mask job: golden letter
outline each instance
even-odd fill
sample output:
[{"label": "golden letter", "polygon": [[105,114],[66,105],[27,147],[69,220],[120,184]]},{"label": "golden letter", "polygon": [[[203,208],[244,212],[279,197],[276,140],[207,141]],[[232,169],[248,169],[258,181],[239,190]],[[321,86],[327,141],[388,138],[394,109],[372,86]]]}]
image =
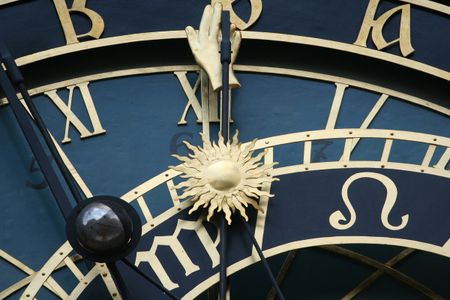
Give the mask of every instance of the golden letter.
[{"label": "golden letter", "polygon": [[[62,26],[66,40],[67,44],[79,43],[79,38],[86,37],[91,37],[95,39],[99,39],[105,28],[104,22],[101,16],[96,12],[90,9],[86,8],[86,0],[74,0],[71,8],[69,9],[66,4],[65,0],[53,0],[54,4]],[[71,18],[70,13],[80,13],[88,17],[92,24],[89,32],[82,34],[77,35]]]},{"label": "golden letter", "polygon": [[262,12],[262,0],[250,0],[251,12],[249,20],[246,22],[239,17],[234,11],[232,5],[235,0],[212,0],[211,3],[213,6],[216,2],[222,4],[224,10],[230,11],[230,15],[231,23],[235,24],[238,29],[242,30],[246,29],[255,23],[260,16]]},{"label": "golden letter", "polygon": [[[369,4],[357,39],[354,43],[356,45],[367,47],[367,41],[371,28],[372,30],[372,40],[379,51],[395,43],[399,42],[401,53],[405,57],[414,52],[411,42],[411,5],[409,4],[402,5],[391,9],[375,20],[375,14],[380,0],[371,0]],[[399,34],[399,38],[388,42],[383,38],[383,28],[387,21],[397,12],[401,12],[401,17]]]},{"label": "golden letter", "polygon": [[[381,174],[369,172],[362,172],[353,175],[347,179],[342,188],[342,197],[345,204],[350,213],[350,220],[347,222],[347,219],[340,210],[338,210],[331,214],[329,218],[329,223],[335,228],[339,230],[346,230],[353,226],[356,221],[356,213],[348,197],[348,190],[351,184],[355,181],[362,178],[369,178],[374,179],[380,182],[385,186],[387,194],[386,195],[386,199],[381,212],[381,220],[384,227],[390,230],[395,231],[405,228],[409,219],[409,214],[404,215],[401,217],[402,221],[400,225],[396,226],[390,224],[388,218],[391,211],[396,201],[398,192],[394,182],[386,176]],[[347,223],[341,223],[346,221]]]},{"label": "golden letter", "polygon": [[[57,91],[53,90],[45,93],[52,101],[57,107],[66,117],[65,133],[63,138],[62,143],[67,143],[71,142],[69,135],[69,128],[71,124],[79,131],[81,138],[85,138],[105,133],[106,131],[102,126],[95,107],[90,93],[88,87],[88,82],[87,82],[67,87],[69,91],[68,103],[67,106],[57,93]],[[79,88],[93,127],[93,131],[91,132],[87,129],[79,119],[72,111],[72,106],[73,92],[76,87]]]}]

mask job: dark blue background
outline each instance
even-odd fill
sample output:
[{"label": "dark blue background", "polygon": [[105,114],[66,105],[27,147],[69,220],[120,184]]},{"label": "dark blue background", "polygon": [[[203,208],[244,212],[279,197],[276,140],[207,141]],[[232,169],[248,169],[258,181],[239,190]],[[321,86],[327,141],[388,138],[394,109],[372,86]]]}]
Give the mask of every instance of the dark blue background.
[{"label": "dark blue background", "polygon": [[[62,146],[94,194],[106,193],[119,196],[178,162],[170,156],[175,145],[185,138],[196,144],[201,143],[198,134],[201,128],[190,111],[187,126],[181,127],[176,125],[186,103],[186,98],[173,74],[139,76],[91,83],[90,89],[101,120],[107,134],[82,141],[78,140],[78,133],[71,128],[72,144]],[[65,239],[63,221],[48,189],[31,189],[29,183],[38,184],[42,182],[42,175],[32,170],[32,156],[14,120],[8,107],[0,107],[0,194],[3,198],[0,202],[0,247],[34,269],[39,269]],[[321,129],[325,126],[334,91],[334,84],[279,76],[238,74],[243,88],[234,92],[233,128],[239,128],[241,141],[306,130]],[[295,34],[353,43],[357,36],[368,1],[337,0],[333,1],[318,0],[312,1],[263,0],[263,13],[259,20],[250,30]],[[106,27],[103,38],[147,31],[180,30],[191,24],[197,27],[206,1],[192,0],[178,1],[112,1],[88,0],[87,6],[100,13],[105,21]],[[402,231],[405,238],[419,239],[440,245],[445,239],[436,228],[449,228],[445,214],[449,210],[444,201],[448,196],[448,179],[386,170],[382,172],[398,179],[401,200],[392,212],[392,223],[396,224],[402,214],[409,213],[411,226]],[[0,38],[6,42],[16,57],[64,45],[65,41],[52,0],[33,0],[0,7]],[[310,217],[323,208],[323,224],[327,224],[329,214],[336,209],[346,211],[340,200],[327,198],[327,193],[338,195],[343,182],[350,174],[338,170],[285,176],[274,187],[277,197],[271,204],[269,218],[283,221],[274,214],[283,212],[280,199],[287,198],[288,211],[305,212],[305,218],[296,221],[321,221]],[[416,51],[410,58],[449,70],[450,65],[448,56],[450,23],[447,16],[419,8],[412,7],[412,42]],[[449,136],[450,130],[448,117],[396,99],[390,99],[370,128],[407,130]],[[388,236],[393,233],[381,227],[378,215],[382,202],[359,196],[367,183],[376,195],[382,196],[382,187],[378,182],[356,182],[350,196],[359,216],[354,227],[348,230],[349,234],[372,234]],[[358,127],[380,95],[348,87],[336,128]],[[292,240],[340,233],[332,229],[306,223],[307,231],[287,230],[285,234],[278,233],[288,223],[271,223],[270,219],[264,248]],[[46,96],[37,96],[36,102],[56,140],[62,140],[65,120]],[[399,162],[420,163],[427,145],[395,142],[390,159]],[[433,272],[432,264],[443,266],[442,262],[421,254],[411,260],[421,267],[400,266],[430,284],[440,281],[426,274],[449,274]],[[172,206],[166,187],[158,187],[144,195],[155,217]],[[332,161],[339,157],[343,144],[333,140],[331,144],[313,144],[314,161]],[[283,166],[301,162],[303,147],[296,145],[279,146],[274,158]],[[362,141],[351,159],[372,160],[380,157],[383,141]],[[235,246],[230,254],[233,262],[250,253],[249,242],[234,225],[230,241]],[[1,262],[0,267],[0,289],[23,278],[24,274]],[[74,98],[74,110],[83,122],[90,127],[78,90]],[[101,284],[90,286],[85,293],[87,298],[98,299],[106,293]],[[198,251],[195,261],[207,272],[212,272],[209,259],[204,252]],[[74,277],[63,271],[54,276],[68,289],[73,288]],[[395,17],[385,29],[386,39],[396,37],[399,18]],[[178,273],[178,279],[184,279],[183,273],[167,249],[161,253]],[[193,273],[178,292],[186,290],[205,274]],[[382,1],[376,16],[400,3],[396,1]],[[73,17],[81,33],[90,25],[84,18]],[[153,233],[170,234],[175,218]],[[312,194],[309,198],[293,201],[291,195],[297,192]],[[146,285],[127,272],[126,277],[139,288]],[[152,235],[148,235],[140,246],[140,251],[150,247]],[[332,202],[339,207],[314,206],[324,199]],[[326,257],[306,252],[305,257],[326,261]],[[308,185],[292,184],[292,190],[283,186],[296,181],[307,181]],[[245,15],[248,11],[244,0],[237,9]],[[44,289],[37,297],[44,300],[50,296]],[[437,148],[432,164],[443,152],[443,148]],[[394,291],[397,287],[384,283],[385,290]],[[398,55],[397,45],[385,50]],[[182,234],[183,242],[190,242],[190,234]],[[192,241],[189,252],[201,246]],[[419,211],[406,211],[411,207],[424,207]],[[66,101],[68,92],[60,92],[62,99]],[[332,184],[326,189],[321,187],[325,183]],[[435,201],[436,205],[426,206],[430,201]],[[388,254],[378,259],[388,260]],[[180,153],[186,153],[186,149],[179,148]],[[149,288],[147,297],[155,290]],[[250,269],[254,278],[256,269]],[[374,210],[366,209],[374,205]]]},{"label": "dark blue background", "polygon": [[[353,43],[356,39],[369,1],[335,0],[294,1],[280,0],[263,0],[263,11],[259,20],[248,30],[284,33],[314,37],[349,43]],[[105,30],[102,38],[136,33],[172,30],[182,30],[188,25],[198,27],[204,6],[211,2],[204,0],[171,0],[131,1],[119,0],[106,3],[101,0],[88,0],[87,7],[101,14],[105,23]],[[33,0],[31,1],[21,1],[15,4],[0,7],[0,36],[9,46],[16,57],[65,45],[66,42],[52,0]],[[450,70],[450,61],[448,57],[449,39],[445,37],[450,28],[450,23],[447,15],[411,5],[411,40],[416,51],[409,58],[447,70]],[[389,41],[398,37],[399,16],[397,13],[383,30],[385,38]],[[73,21],[79,34],[87,32],[90,27],[90,22],[82,16],[74,15]],[[398,1],[381,1],[377,11],[376,18],[391,8],[404,4]],[[240,1],[234,8],[245,21],[249,15],[249,4],[245,1]],[[399,49],[397,44],[383,51],[399,54]],[[373,47],[370,37],[367,46]]]},{"label": "dark blue background", "polygon": [[[446,178],[404,171],[372,169],[344,169],[306,172],[279,176],[280,181],[273,184],[271,191],[276,196],[269,201],[264,235],[263,250],[293,242],[323,237],[346,236],[390,237],[432,244],[440,247],[448,241],[449,237],[450,220],[448,216],[450,205],[446,200],[450,186]],[[398,192],[396,203],[389,215],[389,222],[393,225],[400,224],[401,216],[409,213],[409,222],[404,229],[397,231],[390,231],[382,225],[380,218],[386,192],[383,184],[374,179],[361,179],[354,182],[349,189],[349,197],[357,215],[355,224],[347,230],[337,230],[330,225],[329,216],[338,208],[349,220],[349,214],[340,196],[342,185],[350,176],[360,172],[373,172],[385,175],[395,182]],[[200,266],[201,270],[185,277],[183,268],[168,247],[162,247],[157,254],[167,272],[173,281],[179,284],[179,288],[172,290],[178,295],[183,295],[217,272],[218,268],[212,269],[210,260],[193,231],[185,231],[179,240],[194,263]],[[228,265],[231,265],[251,255],[251,242],[236,217],[229,229],[229,240]],[[188,216],[186,211],[178,214],[146,234],[140,244],[138,251],[149,251],[155,236],[165,236],[173,233],[179,219],[196,221],[200,214]],[[156,276],[145,262],[141,268],[150,274]],[[250,223],[253,227],[256,217],[253,212],[250,216]],[[215,230],[210,229],[212,241],[216,236]]]}]

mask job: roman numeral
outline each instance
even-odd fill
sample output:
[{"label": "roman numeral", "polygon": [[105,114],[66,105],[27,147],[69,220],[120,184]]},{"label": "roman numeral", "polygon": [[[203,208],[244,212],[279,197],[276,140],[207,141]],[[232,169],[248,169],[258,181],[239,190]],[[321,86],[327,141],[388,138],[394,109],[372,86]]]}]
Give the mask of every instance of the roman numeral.
[{"label": "roman numeral", "polygon": [[[335,83],[336,87],[335,95],[333,101],[328,118],[326,129],[329,130],[335,129],[336,124],[339,114],[346,88],[349,86],[341,83]],[[380,96],[380,97],[360,126],[361,129],[367,129],[385,103],[389,96],[384,94]]]},{"label": "roman numeral", "polygon": [[[208,80],[207,81],[207,76],[198,76],[194,86],[191,85],[187,77],[187,72],[184,71],[180,72],[174,72],[188,100],[184,110],[180,119],[178,122],[178,125],[183,125],[187,124],[186,117],[191,108],[197,118],[197,122],[201,122],[205,119],[208,119],[209,122],[219,122],[218,109],[218,100],[217,93],[213,92]],[[196,94],[198,89],[201,85],[201,95],[202,101],[200,102]],[[202,105],[208,103],[208,109],[202,112]],[[204,114],[208,111],[208,115]]]},{"label": "roman numeral", "polygon": [[[338,119],[341,105],[344,97],[345,91],[348,85],[340,83],[335,83],[336,89],[333,101],[331,106],[330,111],[327,122],[326,129],[331,130],[335,129],[336,124]],[[361,129],[367,129],[378,114],[383,106],[387,100],[389,96],[385,94],[382,94],[377,101],[373,107],[360,126]],[[344,154],[341,160],[349,159],[352,152],[360,141],[360,138],[353,138],[351,139],[347,139],[345,145]],[[388,148],[386,146],[383,158],[387,158],[388,154],[389,154],[391,145],[388,144]],[[309,155],[307,159],[309,162],[310,152],[304,155]],[[305,147],[311,145],[306,145],[305,141]]]},{"label": "roman numeral", "polygon": [[[360,127],[362,129],[367,129],[378,114],[383,106],[387,100],[389,96],[384,94],[382,94],[373,107],[362,123]],[[354,138],[353,141],[351,148],[350,153],[355,149],[360,140],[360,138]]]},{"label": "roman numeral", "polygon": [[348,87],[348,85],[340,83],[335,83],[336,87],[335,95],[333,101],[330,112],[329,114],[327,123],[326,128],[328,130],[334,129],[336,124],[342,102],[346,88]]},{"label": "roman numeral", "polygon": [[[105,133],[107,131],[102,126],[91,95],[88,86],[88,82],[66,87],[68,88],[69,93],[67,106],[58,94],[56,89],[45,93],[52,101],[61,112],[65,115],[66,119],[64,138],[63,137],[62,143],[68,143],[72,141],[69,135],[70,124],[80,133],[80,138],[85,138]],[[91,122],[92,124],[93,130],[89,131],[86,127],[72,111],[73,96],[75,88],[79,89]]]}]

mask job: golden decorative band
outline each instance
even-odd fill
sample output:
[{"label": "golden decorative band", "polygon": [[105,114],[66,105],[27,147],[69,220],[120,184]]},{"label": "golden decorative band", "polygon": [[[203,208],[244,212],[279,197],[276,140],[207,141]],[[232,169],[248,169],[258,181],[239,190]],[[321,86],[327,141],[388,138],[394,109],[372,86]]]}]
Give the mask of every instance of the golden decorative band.
[{"label": "golden decorative band", "polygon": [[[411,95],[378,86],[364,82],[331,75],[294,69],[290,69],[264,66],[240,65],[234,65],[235,71],[242,72],[264,73],[269,74],[281,75],[312,79],[335,83],[340,83],[370,91],[388,95],[410,102],[441,113],[450,117],[450,109],[433,103],[433,99],[424,99]],[[130,76],[177,72],[192,72],[199,71],[199,67],[194,65],[176,65],[174,66],[148,67],[138,68],[101,73],[75,78],[34,88],[29,91],[31,96],[70,86],[73,86],[88,82]],[[0,100],[0,106],[8,103],[5,97]]]},{"label": "golden decorative band", "polygon": [[[292,143],[305,142],[323,139],[350,139],[373,138],[411,141],[450,148],[450,138],[413,132],[373,129],[341,129],[301,132],[265,138],[258,141],[254,149],[270,149],[276,150],[276,146]],[[265,256],[268,257],[294,249],[329,244],[363,243],[370,244],[381,244],[403,246],[430,252],[445,256],[450,257],[450,241],[441,247],[421,242],[403,239],[382,237],[354,236],[319,238],[294,242],[278,246],[264,251]],[[181,174],[177,171],[169,170],[152,178],[129,191],[121,197],[128,202],[137,201],[142,210],[147,209],[146,218],[147,222],[143,227],[143,236],[147,233],[165,221],[193,205],[187,201],[174,203],[174,206],[163,213],[153,218],[143,198],[144,194],[158,186],[166,184]],[[326,169],[360,167],[389,168],[429,174],[446,177],[450,177],[450,172],[438,166],[403,164],[386,161],[373,161],[373,166],[368,162],[343,160],[335,162],[315,163],[310,163],[307,170],[304,164],[285,167],[274,169],[274,175],[281,175],[298,172],[302,172],[315,170],[314,165],[322,166]],[[28,286],[21,299],[32,299],[47,281],[49,277],[57,267],[72,251],[70,245],[66,242],[48,261]],[[81,282],[90,283],[94,277],[102,273],[102,279],[111,279],[109,275],[102,270],[103,264],[97,265],[98,271],[90,271],[70,294],[72,296],[79,295],[87,285]],[[183,299],[191,299],[198,295],[218,280],[218,274],[215,274],[200,284],[186,295]],[[228,267],[228,274],[232,274],[258,261],[257,257],[252,255]],[[113,286],[109,285],[111,294],[116,293]],[[445,155],[440,160],[448,161]]]},{"label": "golden decorative band", "polygon": [[[317,38],[294,35],[264,32],[242,31],[242,39],[252,40],[271,41],[313,46],[341,51],[381,60],[402,66],[410,69],[419,71],[445,80],[450,81],[450,72],[419,62],[399,56],[351,44]],[[115,45],[119,45],[130,44],[140,42],[176,39],[187,39],[185,31],[178,31],[172,31],[154,32],[134,34],[88,41],[81,43],[72,44],[51,49],[18,58],[16,61],[19,66],[24,66],[39,61],[68,54]]]}]

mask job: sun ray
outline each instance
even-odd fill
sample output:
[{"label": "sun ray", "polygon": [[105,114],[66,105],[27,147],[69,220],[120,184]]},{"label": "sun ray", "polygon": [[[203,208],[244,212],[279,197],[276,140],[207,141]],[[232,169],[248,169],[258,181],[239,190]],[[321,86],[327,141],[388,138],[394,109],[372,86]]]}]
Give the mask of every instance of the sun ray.
[{"label": "sun ray", "polygon": [[279,180],[272,176],[270,171],[276,163],[265,164],[263,160],[268,150],[261,151],[253,157],[256,139],[245,145],[240,144],[238,140],[238,131],[236,131],[231,142],[225,142],[220,134],[217,142],[212,142],[201,132],[201,136],[203,143],[203,147],[191,145],[187,142],[183,142],[191,152],[186,156],[172,155],[183,163],[178,166],[169,167],[183,174],[179,177],[187,179],[174,187],[183,191],[179,198],[184,199],[188,198],[194,204],[189,211],[189,215],[202,207],[208,210],[207,218],[208,222],[216,213],[223,213],[229,225],[232,221],[231,215],[237,211],[248,222],[248,217],[246,211],[249,205],[263,212],[257,201],[261,196],[273,197],[273,195],[260,189],[265,185]]}]

